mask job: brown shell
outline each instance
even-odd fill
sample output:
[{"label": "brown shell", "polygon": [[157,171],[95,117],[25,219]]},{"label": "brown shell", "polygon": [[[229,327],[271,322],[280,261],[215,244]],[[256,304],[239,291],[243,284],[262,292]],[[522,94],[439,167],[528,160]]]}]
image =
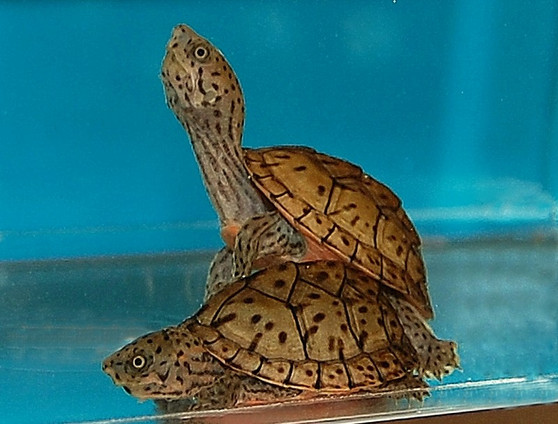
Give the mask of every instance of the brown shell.
[{"label": "brown shell", "polygon": [[227,366],[260,379],[280,386],[320,392],[348,392],[385,387],[408,377],[417,366],[415,352],[405,334],[394,309],[382,294],[379,282],[360,271],[347,266],[343,262],[320,261],[311,263],[298,263],[288,262],[271,267],[229,285],[209,300],[188,325],[188,329],[201,339],[208,351]]},{"label": "brown shell", "polygon": [[389,188],[363,172],[361,168],[342,160],[317,152],[310,148],[294,146],[244,150],[246,167],[254,183],[292,225],[313,241],[325,245],[342,259],[377,278],[384,284],[401,293],[427,320],[434,316],[427,289],[426,274],[420,247],[421,241],[411,221],[401,206],[401,201]]}]

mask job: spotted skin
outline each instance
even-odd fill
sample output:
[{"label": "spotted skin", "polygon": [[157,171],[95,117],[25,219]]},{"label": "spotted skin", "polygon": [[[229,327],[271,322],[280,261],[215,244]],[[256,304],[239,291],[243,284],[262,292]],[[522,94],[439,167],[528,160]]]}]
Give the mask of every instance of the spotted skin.
[{"label": "spotted skin", "polygon": [[[250,274],[264,259],[275,258],[279,261],[292,260],[299,262],[335,258],[351,263],[400,293],[427,320],[434,316],[427,289],[426,275],[420,247],[420,238],[396,195],[387,187],[366,174],[359,168],[347,162],[301,147],[277,147],[269,149],[242,149],[241,145],[245,114],[244,99],[238,79],[222,53],[208,41],[183,24],[175,28],[168,44],[161,72],[168,105],[189,134],[208,193],[220,218],[222,237],[232,250],[232,280]],[[268,231],[261,229],[261,216],[276,221]],[[210,286],[217,282],[208,280]]]},{"label": "spotted skin", "polygon": [[[411,395],[420,398],[425,394],[424,376],[437,375],[439,369],[421,369],[426,363],[422,363],[405,330],[405,325],[388,299],[385,287],[376,279],[341,262],[319,261],[310,263],[281,263],[227,285],[207,301],[196,314],[179,325],[143,336],[108,357],[103,363],[103,369],[115,383],[137,398],[180,402],[189,409],[204,409],[258,404],[263,402],[361,392],[381,392],[396,389],[420,389]],[[443,370],[451,371],[451,363],[446,363]]]}]

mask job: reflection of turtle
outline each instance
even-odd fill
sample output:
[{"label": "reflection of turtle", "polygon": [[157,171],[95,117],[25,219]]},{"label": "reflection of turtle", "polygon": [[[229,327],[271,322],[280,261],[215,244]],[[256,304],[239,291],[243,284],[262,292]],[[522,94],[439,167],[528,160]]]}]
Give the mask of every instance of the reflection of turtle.
[{"label": "reflection of turtle", "polygon": [[433,314],[428,293],[419,237],[396,195],[387,187],[364,173],[356,165],[301,147],[279,147],[255,150],[241,148],[244,119],[244,100],[237,77],[220,51],[184,24],[174,29],[162,67],[162,75],[168,104],[188,132],[210,197],[220,217],[223,237],[232,250],[226,247],[215,258],[208,282],[208,296],[220,289],[214,284],[249,274],[255,263],[286,260],[307,261],[318,259],[340,259],[352,264],[401,294],[428,320]]},{"label": "reflection of turtle", "polygon": [[[405,320],[400,318],[387,299],[383,286],[367,275],[340,262],[320,261],[307,263],[288,262],[273,266],[226,286],[203,306],[198,313],[181,324],[141,337],[110,356],[103,362],[103,368],[116,384],[137,398],[175,400],[195,397],[198,401],[190,407],[198,409],[219,408],[304,397],[361,392],[377,392],[395,389],[427,388],[422,378],[425,374],[440,376],[452,370],[458,363],[454,342],[437,340],[425,326],[417,332],[417,341],[409,340],[404,330]],[[431,359],[426,370],[414,345],[416,341],[429,346]],[[411,395],[421,398],[425,391],[418,390]]]}]

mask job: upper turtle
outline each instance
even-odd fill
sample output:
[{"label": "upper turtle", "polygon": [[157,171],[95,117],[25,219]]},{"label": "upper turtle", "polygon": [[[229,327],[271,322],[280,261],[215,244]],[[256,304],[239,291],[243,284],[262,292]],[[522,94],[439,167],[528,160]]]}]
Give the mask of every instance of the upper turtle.
[{"label": "upper turtle", "polygon": [[304,147],[290,146],[259,149],[241,149],[245,113],[244,100],[240,84],[230,64],[215,46],[185,25],[178,25],[168,43],[161,73],[168,104],[188,132],[210,197],[220,218],[223,237],[233,251],[235,266],[243,268],[237,275],[248,275],[253,267],[253,258],[279,257],[283,260],[306,261],[320,259],[341,259],[354,265],[398,292],[428,320],[433,317],[419,237],[400,200],[388,187],[363,172],[358,166]]}]

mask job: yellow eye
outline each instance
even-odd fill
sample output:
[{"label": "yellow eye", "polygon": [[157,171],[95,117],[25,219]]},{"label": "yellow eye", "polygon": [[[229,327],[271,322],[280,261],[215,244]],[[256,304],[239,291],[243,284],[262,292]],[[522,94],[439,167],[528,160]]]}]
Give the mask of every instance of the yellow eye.
[{"label": "yellow eye", "polygon": [[194,52],[194,56],[199,60],[205,60],[209,55],[209,50],[205,47],[200,45],[200,46],[195,47]]},{"label": "yellow eye", "polygon": [[136,355],[132,360],[132,365],[138,370],[144,367],[146,363],[146,359],[142,356],[140,355]]}]

